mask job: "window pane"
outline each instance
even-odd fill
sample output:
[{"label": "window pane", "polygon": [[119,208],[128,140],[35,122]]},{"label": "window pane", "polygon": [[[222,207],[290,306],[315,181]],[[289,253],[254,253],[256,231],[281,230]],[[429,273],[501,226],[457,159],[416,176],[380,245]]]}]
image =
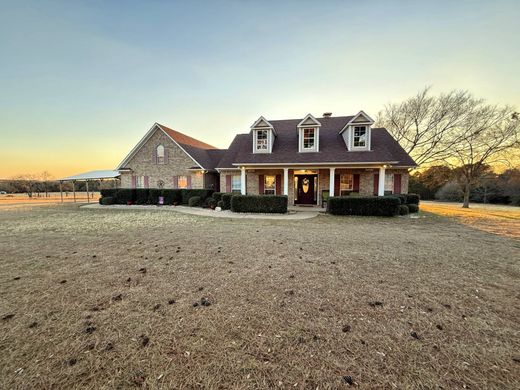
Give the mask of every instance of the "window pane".
[{"label": "window pane", "polygon": [[232,178],[232,191],[240,191],[241,189],[241,175],[233,175]]},{"label": "window pane", "polygon": [[389,173],[385,174],[385,185],[384,190],[393,192],[394,186],[394,176],[392,173]]},{"label": "window pane", "polygon": [[187,176],[178,176],[178,188],[187,188],[188,185],[187,180]]},{"label": "window pane", "polygon": [[303,132],[303,148],[306,149],[314,148],[315,142],[315,129],[310,128],[312,129],[304,129]]},{"label": "window pane", "polygon": [[156,150],[157,158],[157,163],[160,164],[164,164],[164,162],[165,150],[163,145],[159,145]]},{"label": "window pane", "polygon": [[354,129],[354,146],[357,147],[362,147],[366,146],[366,127],[364,126],[355,126]]},{"label": "window pane", "polygon": [[341,174],[340,177],[340,190],[343,191],[352,191],[353,189],[353,175],[351,174]]},{"label": "window pane", "polygon": [[276,186],[276,177],[273,175],[267,175],[265,176],[264,177],[264,194],[275,194]]},{"label": "window pane", "polygon": [[267,150],[268,148],[268,131],[266,130],[258,130],[257,133],[257,145],[256,143],[257,150]]}]

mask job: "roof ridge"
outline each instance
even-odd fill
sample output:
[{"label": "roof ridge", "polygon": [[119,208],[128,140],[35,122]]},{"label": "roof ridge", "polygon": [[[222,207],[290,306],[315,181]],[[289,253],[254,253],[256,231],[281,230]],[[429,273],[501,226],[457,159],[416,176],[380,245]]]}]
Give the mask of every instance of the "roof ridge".
[{"label": "roof ridge", "polygon": [[157,124],[160,128],[167,132],[168,135],[180,144],[188,145],[194,147],[205,150],[218,149],[214,146],[194,138],[185,134],[181,132],[170,128],[157,122]]}]

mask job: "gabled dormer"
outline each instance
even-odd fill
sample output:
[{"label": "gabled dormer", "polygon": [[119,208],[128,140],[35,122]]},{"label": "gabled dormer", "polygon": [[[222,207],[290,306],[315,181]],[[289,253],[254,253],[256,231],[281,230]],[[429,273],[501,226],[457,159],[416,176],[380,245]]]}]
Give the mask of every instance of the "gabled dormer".
[{"label": "gabled dormer", "polygon": [[321,124],[317,119],[310,114],[308,114],[297,126],[298,131],[299,147],[299,152],[319,152],[319,131]]},{"label": "gabled dormer", "polygon": [[275,138],[276,134],[273,126],[262,115],[251,127],[253,138],[253,153],[271,153]]},{"label": "gabled dormer", "polygon": [[367,114],[361,111],[353,117],[344,127],[340,132],[344,140],[346,146],[349,151],[366,151],[371,150],[371,126],[375,123]]}]

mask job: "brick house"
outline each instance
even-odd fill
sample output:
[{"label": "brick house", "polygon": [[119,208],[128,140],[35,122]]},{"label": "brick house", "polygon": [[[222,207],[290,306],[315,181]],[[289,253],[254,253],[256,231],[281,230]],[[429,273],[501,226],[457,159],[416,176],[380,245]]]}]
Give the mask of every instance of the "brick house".
[{"label": "brick house", "polygon": [[329,196],[358,194],[363,195],[379,195],[408,192],[409,169],[416,167],[415,163],[385,128],[372,128],[374,121],[362,111],[355,115],[334,117],[328,112],[318,119],[309,114],[302,119],[268,121],[262,116],[252,125],[248,133],[237,135],[227,150],[221,150],[159,124],[155,124],[140,142],[117,168],[121,173],[122,187],[209,188],[226,192],[238,192],[244,194],[279,194],[288,196],[289,204],[318,205]]}]

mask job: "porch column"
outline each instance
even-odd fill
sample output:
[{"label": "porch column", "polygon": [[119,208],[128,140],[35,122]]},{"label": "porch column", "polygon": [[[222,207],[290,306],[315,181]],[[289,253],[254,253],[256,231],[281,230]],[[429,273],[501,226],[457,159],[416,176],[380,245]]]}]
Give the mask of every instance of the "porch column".
[{"label": "porch column", "polygon": [[329,197],[331,197],[335,196],[334,192],[335,182],[335,169],[337,168],[330,168],[329,187]]},{"label": "porch column", "polygon": [[286,196],[288,196],[288,187],[289,181],[288,168],[284,168],[284,181],[283,194]]},{"label": "porch column", "polygon": [[241,193],[242,195],[246,195],[246,171],[245,167],[241,167]]},{"label": "porch column", "polygon": [[378,191],[378,196],[384,196],[385,178],[385,174],[386,166],[383,166],[379,168],[379,172]]}]

